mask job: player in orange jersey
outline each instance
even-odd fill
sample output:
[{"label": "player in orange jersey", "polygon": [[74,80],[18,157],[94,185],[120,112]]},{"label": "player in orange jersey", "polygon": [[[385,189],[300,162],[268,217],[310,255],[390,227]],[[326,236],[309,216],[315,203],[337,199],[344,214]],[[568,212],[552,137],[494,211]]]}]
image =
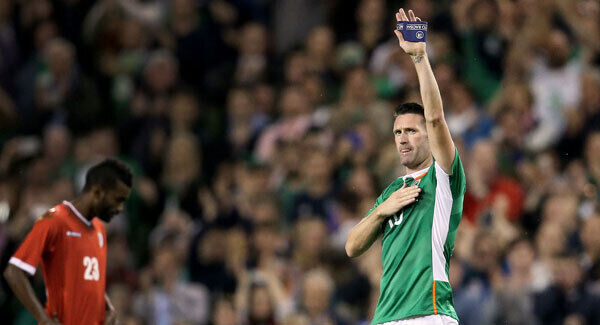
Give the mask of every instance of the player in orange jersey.
[{"label": "player in orange jersey", "polygon": [[[103,221],[108,223],[113,216],[123,211],[125,201],[129,195],[132,182],[132,174],[126,166],[117,160],[109,159],[94,166],[88,171],[83,192],[72,201],[65,201],[52,208],[36,221],[32,229],[10,260],[4,274],[5,278],[17,297],[40,324],[62,324],[66,325],[95,324],[116,324],[116,318],[114,309],[105,293],[106,273],[106,233]],[[45,311],[37,298],[27,277],[34,274],[40,261],[46,286],[47,300]]]}]

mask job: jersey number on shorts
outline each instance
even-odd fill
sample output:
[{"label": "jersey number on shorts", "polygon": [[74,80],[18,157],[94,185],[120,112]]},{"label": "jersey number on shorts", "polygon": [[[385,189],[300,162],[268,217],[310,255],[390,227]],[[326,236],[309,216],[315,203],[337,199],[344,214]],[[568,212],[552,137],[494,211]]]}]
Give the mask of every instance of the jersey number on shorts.
[{"label": "jersey number on shorts", "polygon": [[83,264],[85,267],[84,278],[85,280],[89,280],[98,281],[100,277],[98,261],[96,257],[92,257],[86,256],[83,259]]}]

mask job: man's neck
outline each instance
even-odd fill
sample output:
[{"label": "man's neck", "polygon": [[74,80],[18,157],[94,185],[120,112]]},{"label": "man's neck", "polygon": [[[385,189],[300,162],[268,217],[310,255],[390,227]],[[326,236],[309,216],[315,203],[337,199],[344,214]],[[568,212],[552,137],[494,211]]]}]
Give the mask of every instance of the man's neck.
[{"label": "man's neck", "polygon": [[91,208],[89,202],[89,198],[88,198],[83,194],[82,194],[71,201],[71,203],[83,217],[90,221],[93,219]]}]

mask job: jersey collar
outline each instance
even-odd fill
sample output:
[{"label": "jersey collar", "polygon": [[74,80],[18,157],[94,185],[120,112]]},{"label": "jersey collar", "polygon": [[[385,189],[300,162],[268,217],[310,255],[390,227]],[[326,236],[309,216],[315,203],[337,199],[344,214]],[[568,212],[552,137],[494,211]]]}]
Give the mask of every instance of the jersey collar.
[{"label": "jersey collar", "polygon": [[93,224],[83,216],[69,201],[64,200],[63,203],[65,205],[79,218],[84,224],[89,227]]},{"label": "jersey collar", "polygon": [[408,178],[418,179],[425,175],[428,171],[430,167],[431,166],[427,167],[418,171],[413,172],[413,173],[402,176],[403,180],[407,180],[405,179]]}]

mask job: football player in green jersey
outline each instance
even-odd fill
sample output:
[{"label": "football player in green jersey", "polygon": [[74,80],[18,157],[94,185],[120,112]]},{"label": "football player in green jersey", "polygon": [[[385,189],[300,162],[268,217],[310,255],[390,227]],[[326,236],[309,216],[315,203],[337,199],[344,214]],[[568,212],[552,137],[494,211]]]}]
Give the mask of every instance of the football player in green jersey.
[{"label": "football player in green jersey", "polygon": [[[393,133],[400,160],[407,174],[398,178],[383,191],[365,218],[352,229],[346,244],[347,254],[351,257],[359,256],[367,250],[377,238],[382,237],[382,257],[383,271],[381,279],[380,294],[372,324],[459,324],[453,303],[452,291],[448,278],[449,263],[452,253],[457,230],[461,218],[465,188],[465,176],[461,161],[450,134],[444,115],[440,93],[427,56],[425,42],[407,42],[399,31],[395,31],[400,47],[411,57],[418,75],[423,106],[415,103],[406,103],[397,108],[394,115]],[[397,21],[421,21],[410,9],[407,14],[401,8],[396,15]]]}]

